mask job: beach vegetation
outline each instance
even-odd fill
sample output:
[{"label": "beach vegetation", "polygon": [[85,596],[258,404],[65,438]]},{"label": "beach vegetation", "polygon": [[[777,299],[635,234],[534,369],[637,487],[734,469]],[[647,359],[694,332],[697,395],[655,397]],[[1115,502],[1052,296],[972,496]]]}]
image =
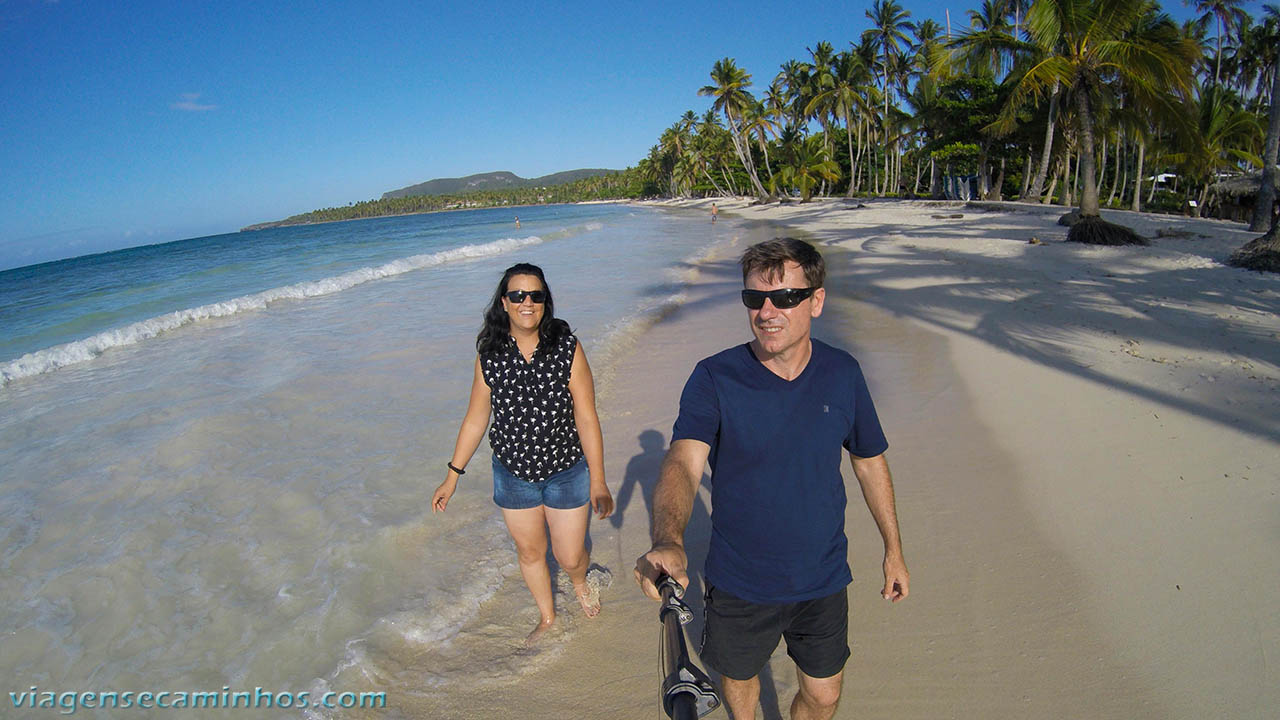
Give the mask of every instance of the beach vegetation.
[{"label": "beach vegetation", "polygon": [[745,115],[753,108],[754,98],[746,89],[752,85],[751,75],[738,67],[734,59],[726,57],[715,62],[711,72],[712,83],[700,89],[697,94],[714,97],[713,109],[724,114],[729,130],[728,135],[738,159],[747,172],[753,191],[762,203],[771,198],[761,183],[756,169],[744,124]]},{"label": "beach vegetation", "polygon": [[[780,166],[780,171],[774,178],[789,187],[794,187],[799,191],[801,202],[810,202],[814,189],[821,183],[829,182],[834,184],[841,177],[839,165],[830,158],[830,152],[824,144],[825,138],[817,134],[798,143],[788,160]],[[776,183],[773,192],[777,192]]]},{"label": "beach vegetation", "polygon": [[[1120,3],[1109,0],[985,0],[967,12],[968,26],[944,27],[929,19],[917,21],[896,0],[876,0],[865,13],[869,28],[842,44],[825,40],[806,47],[802,56],[783,62],[758,99],[751,94],[751,74],[728,56],[711,67],[712,84],[701,88],[722,124],[693,127],[694,146],[711,147],[728,140],[727,149],[702,153],[699,161],[716,182],[674,182],[672,195],[836,196],[946,197],[946,188],[973,187],[982,199],[1016,198],[1077,208],[1081,217],[1099,218],[1073,231],[1079,241],[1131,242],[1135,235],[1101,220],[1102,207],[1193,214],[1216,209],[1211,187],[1224,176],[1246,172],[1265,159],[1262,129],[1274,96],[1280,52],[1280,9],[1266,4],[1261,22],[1249,15],[1238,0],[1197,0],[1197,16],[1179,26],[1155,0]],[[839,180],[797,171],[797,159],[812,139],[839,168]],[[675,168],[681,149],[665,142],[650,157],[671,153],[664,167]],[[1173,177],[1172,183],[1152,182],[1155,177]],[[671,186],[672,170],[661,176]]]},{"label": "beach vegetation", "polygon": [[1219,86],[1210,86],[1187,108],[1194,113],[1193,123],[1184,125],[1179,144],[1181,150],[1168,154],[1167,160],[1176,164],[1182,174],[1191,179],[1201,188],[1191,215],[1198,216],[1206,205],[1210,186],[1222,172],[1236,169],[1242,164],[1260,168],[1263,160],[1255,153],[1261,150],[1262,130],[1256,115],[1244,109],[1232,90]]}]

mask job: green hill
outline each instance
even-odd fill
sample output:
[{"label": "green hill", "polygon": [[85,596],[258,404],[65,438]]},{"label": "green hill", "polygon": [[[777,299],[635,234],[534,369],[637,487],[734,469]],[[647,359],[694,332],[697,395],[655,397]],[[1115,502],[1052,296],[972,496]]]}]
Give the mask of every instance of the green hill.
[{"label": "green hill", "polygon": [[612,174],[620,171],[603,169],[580,169],[556,173],[536,178],[526,179],[507,171],[476,174],[460,178],[440,178],[383,193],[382,200],[424,195],[457,195],[471,192],[513,189],[531,187],[544,187],[572,182],[588,177]]},{"label": "green hill", "polygon": [[[448,210],[630,199],[655,195],[656,191],[634,167],[623,171],[605,170],[574,170],[526,180],[508,173],[491,173],[467,178],[436,180],[394,192],[406,194],[394,196],[389,192],[378,199],[351,203],[346,206],[319,209],[277,221],[261,223],[244,227],[242,232],[276,227]],[[425,188],[437,193],[436,188],[449,186],[430,183],[462,183],[466,189],[460,192],[433,194],[418,194]],[[488,178],[487,184],[475,179]]]}]

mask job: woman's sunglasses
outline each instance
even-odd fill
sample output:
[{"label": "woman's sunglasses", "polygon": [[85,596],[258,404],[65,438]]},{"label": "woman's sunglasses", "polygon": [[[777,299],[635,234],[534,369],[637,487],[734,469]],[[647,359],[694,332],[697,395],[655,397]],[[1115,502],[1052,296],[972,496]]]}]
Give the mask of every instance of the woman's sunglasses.
[{"label": "woman's sunglasses", "polygon": [[801,302],[812,295],[817,288],[788,288],[770,291],[752,290],[743,290],[741,295],[743,304],[748,308],[755,310],[763,307],[765,299],[768,298],[776,309],[787,309],[795,307]]},{"label": "woman's sunglasses", "polygon": [[522,304],[527,295],[534,304],[541,304],[545,302],[546,298],[546,292],[541,290],[531,291],[515,290],[517,291],[508,291],[505,295],[508,300],[514,304]]}]

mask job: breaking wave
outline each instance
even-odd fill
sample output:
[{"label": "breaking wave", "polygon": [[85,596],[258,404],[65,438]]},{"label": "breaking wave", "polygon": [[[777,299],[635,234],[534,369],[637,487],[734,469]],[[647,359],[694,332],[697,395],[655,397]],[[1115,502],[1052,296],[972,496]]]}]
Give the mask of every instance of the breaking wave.
[{"label": "breaking wave", "polygon": [[91,360],[109,349],[136,344],[184,326],[213,318],[222,318],[249,311],[260,310],[279,300],[300,300],[333,294],[367,282],[462,260],[499,255],[543,242],[542,237],[533,236],[519,239],[511,238],[398,259],[378,266],[366,267],[323,279],[296,283],[222,301],[176,311],[101,332],[86,338],[26,354],[0,366],[0,387],[19,379],[43,374],[71,365]]}]

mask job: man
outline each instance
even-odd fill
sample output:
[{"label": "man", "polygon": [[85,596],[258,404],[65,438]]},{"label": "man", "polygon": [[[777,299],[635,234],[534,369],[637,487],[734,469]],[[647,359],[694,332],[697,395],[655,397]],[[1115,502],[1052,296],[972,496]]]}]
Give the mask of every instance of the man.
[{"label": "man", "polygon": [[759,673],[782,638],[797,668],[799,690],[791,706],[791,718],[831,718],[840,699],[843,667],[849,656],[847,586],[851,581],[844,524],[846,497],[840,470],[842,447],[849,452],[853,469],[884,542],[884,598],[896,602],[908,596],[908,576],[900,541],[886,443],[859,365],[852,355],[810,338],[811,321],[823,312],[825,265],[819,252],[806,242],[788,238],[763,242],[748,248],[741,259],[745,289],[742,294],[755,340],[699,361],[684,389],[670,447],[662,464],[654,498],[651,550],[637,560],[636,578],[648,596],[659,599],[654,582],[662,572],[688,587],[683,537],[704,466],[709,461],[712,473],[712,534],[706,562],[706,617],[701,658],[722,675],[723,697],[737,720],[754,717],[760,694]]}]

